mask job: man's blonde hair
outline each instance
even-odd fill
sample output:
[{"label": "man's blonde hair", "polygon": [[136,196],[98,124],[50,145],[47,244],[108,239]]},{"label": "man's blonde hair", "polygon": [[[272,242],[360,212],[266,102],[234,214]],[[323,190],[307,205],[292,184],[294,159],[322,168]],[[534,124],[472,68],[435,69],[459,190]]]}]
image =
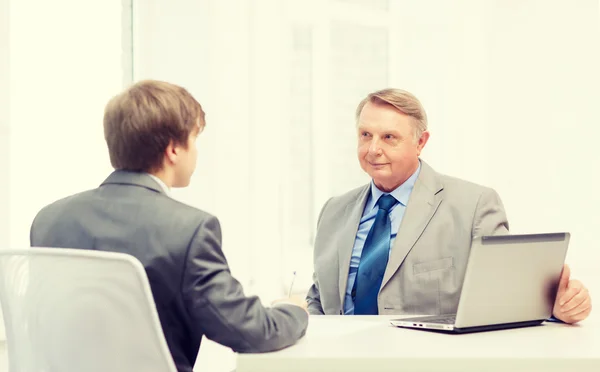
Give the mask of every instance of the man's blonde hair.
[{"label": "man's blonde hair", "polygon": [[360,102],[356,110],[356,121],[358,122],[361,112],[366,103],[369,102],[376,104],[390,105],[402,113],[413,118],[414,136],[415,141],[418,141],[424,131],[426,131],[428,126],[426,113],[421,103],[414,95],[407,91],[399,89],[388,88],[371,93]]}]

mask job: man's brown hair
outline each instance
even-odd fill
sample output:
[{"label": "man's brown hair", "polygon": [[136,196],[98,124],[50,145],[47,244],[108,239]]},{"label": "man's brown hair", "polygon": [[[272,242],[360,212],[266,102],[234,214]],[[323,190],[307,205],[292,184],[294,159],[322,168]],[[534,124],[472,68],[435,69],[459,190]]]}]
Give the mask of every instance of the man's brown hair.
[{"label": "man's brown hair", "polygon": [[104,132],[109,152],[111,164],[115,169],[132,171],[149,172],[158,170],[162,168],[165,150],[171,141],[177,145],[187,146],[189,136],[192,131],[203,128],[205,124],[203,111],[201,106],[185,88],[165,82],[152,80],[146,80],[138,82],[110,100],[106,106],[104,114]]}]

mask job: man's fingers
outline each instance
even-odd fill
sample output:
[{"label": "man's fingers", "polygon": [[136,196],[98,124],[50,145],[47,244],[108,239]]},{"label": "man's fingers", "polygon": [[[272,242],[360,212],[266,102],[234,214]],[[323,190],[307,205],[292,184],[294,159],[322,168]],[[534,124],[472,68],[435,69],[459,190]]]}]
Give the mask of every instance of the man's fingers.
[{"label": "man's fingers", "polygon": [[576,314],[572,315],[567,315],[563,314],[561,318],[561,320],[565,321],[566,323],[573,324],[581,321],[587,318],[591,312],[591,302],[588,307],[579,310],[579,307]]},{"label": "man's fingers", "polygon": [[581,321],[587,318],[591,312],[591,305],[590,307],[583,311],[577,314],[572,317],[574,323]]},{"label": "man's fingers", "polygon": [[[567,301],[561,306],[560,310],[564,313],[566,313],[570,311],[578,306],[585,301],[588,296],[588,294],[587,289],[583,288],[585,289],[579,289],[578,293],[575,294],[571,299]],[[567,292],[571,291],[571,289],[570,288]]]},{"label": "man's fingers", "polygon": [[589,296],[586,296],[581,303],[577,306],[569,310],[564,312],[565,316],[570,317],[575,317],[578,315],[587,311],[591,308],[591,300]]},{"label": "man's fingers", "polygon": [[570,287],[561,295],[560,296],[557,300],[562,310],[565,305],[570,301],[581,291],[581,287]]}]

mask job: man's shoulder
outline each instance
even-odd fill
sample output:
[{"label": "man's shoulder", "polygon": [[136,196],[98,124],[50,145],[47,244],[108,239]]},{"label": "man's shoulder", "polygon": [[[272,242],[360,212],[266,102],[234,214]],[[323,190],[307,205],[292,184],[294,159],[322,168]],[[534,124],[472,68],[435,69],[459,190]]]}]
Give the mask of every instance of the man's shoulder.
[{"label": "man's shoulder", "polygon": [[183,202],[173,198],[164,194],[156,195],[158,206],[172,211],[176,211],[177,214],[183,214],[187,216],[193,216],[201,218],[214,218],[215,216],[208,212],[199,208]]},{"label": "man's shoulder", "polygon": [[500,199],[499,195],[492,187],[475,182],[456,177],[438,173],[439,180],[443,186],[443,191],[445,202],[457,203],[461,205],[470,204],[477,205],[482,198],[495,198]]},{"label": "man's shoulder", "polygon": [[[208,219],[217,218],[208,212],[175,199],[167,195],[151,191],[144,193],[144,197],[137,199],[138,208],[145,210],[153,219],[159,219],[162,217],[179,220],[182,223],[190,223],[197,222]],[[41,216],[59,216],[80,210],[80,208],[90,207],[93,205],[106,205],[106,201],[112,198],[103,196],[100,188],[96,188],[77,193],[57,200],[43,207],[37,214],[36,219]],[[160,212],[169,211],[167,214]]]},{"label": "man's shoulder", "polygon": [[474,192],[478,192],[480,193],[491,189],[490,187],[471,181],[464,179],[456,177],[443,174],[438,174],[441,180],[445,190],[464,192],[470,193]]},{"label": "man's shoulder", "polygon": [[78,193],[63,197],[50,203],[46,205],[38,212],[38,216],[45,214],[51,213],[55,213],[59,212],[63,210],[68,210],[73,208],[73,206],[79,204],[88,200],[92,197],[94,190],[86,190]]},{"label": "man's shoulder", "polygon": [[371,184],[366,184],[346,192],[332,197],[328,200],[327,205],[329,207],[345,207],[350,204],[356,202],[358,198],[360,198],[363,193],[367,191]]}]

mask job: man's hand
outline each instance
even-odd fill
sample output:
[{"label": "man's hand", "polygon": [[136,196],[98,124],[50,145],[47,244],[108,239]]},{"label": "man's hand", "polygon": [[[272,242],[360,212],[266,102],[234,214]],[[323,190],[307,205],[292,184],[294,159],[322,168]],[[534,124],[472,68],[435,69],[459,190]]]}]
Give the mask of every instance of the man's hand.
[{"label": "man's hand", "polygon": [[588,317],[591,311],[591,298],[587,289],[579,280],[570,280],[570,268],[565,263],[559,283],[557,295],[553,310],[554,317],[566,323],[572,324],[583,320]]},{"label": "man's hand", "polygon": [[279,304],[289,304],[301,307],[302,308],[308,313],[307,307],[307,303],[305,298],[297,296],[291,296],[293,297],[288,297],[279,299],[272,302],[270,305],[275,306]]}]

